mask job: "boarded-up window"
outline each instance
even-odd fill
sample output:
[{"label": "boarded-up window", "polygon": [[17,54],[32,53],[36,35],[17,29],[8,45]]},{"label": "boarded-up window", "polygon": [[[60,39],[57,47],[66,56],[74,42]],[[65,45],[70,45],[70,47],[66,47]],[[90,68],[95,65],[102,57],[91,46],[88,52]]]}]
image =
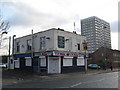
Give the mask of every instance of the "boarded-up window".
[{"label": "boarded-up window", "polygon": [[70,57],[64,57],[63,62],[63,66],[72,66],[72,59],[74,58]]},{"label": "boarded-up window", "polygon": [[32,66],[32,62],[31,58],[26,58],[25,63],[26,66]]},{"label": "boarded-up window", "polygon": [[84,57],[78,57],[77,60],[77,66],[84,66]]},{"label": "boarded-up window", "polygon": [[45,57],[41,57],[40,59],[41,63],[40,61],[40,66],[45,67],[46,67],[46,58]]}]

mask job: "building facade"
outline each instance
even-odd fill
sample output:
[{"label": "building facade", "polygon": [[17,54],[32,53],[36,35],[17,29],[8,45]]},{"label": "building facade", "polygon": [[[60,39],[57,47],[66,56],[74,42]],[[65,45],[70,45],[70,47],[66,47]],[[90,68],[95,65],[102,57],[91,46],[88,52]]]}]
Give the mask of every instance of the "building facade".
[{"label": "building facade", "polygon": [[99,48],[103,46],[104,47],[111,48],[111,41],[110,28],[110,24],[107,22],[95,16],[94,16],[92,17],[91,17],[84,19],[81,20],[81,35],[86,36],[86,38],[88,46],[88,51],[89,53],[93,53],[95,51]]},{"label": "building facade", "polygon": [[116,50],[109,49],[109,48],[102,47],[100,48],[93,53],[90,54],[89,58],[88,63],[94,63],[99,65],[103,68],[106,68],[104,67],[109,68],[111,67],[109,66],[113,66],[115,68],[119,68],[120,66],[120,51]]},{"label": "building facade", "polygon": [[72,71],[79,71],[84,70],[85,65],[84,60],[84,52],[82,43],[87,39],[85,37],[75,33],[69,32],[59,28],[58,29],[54,28],[48,30],[36,33],[18,38],[15,39],[14,44],[14,59],[15,60],[11,61],[11,67],[17,69],[15,68],[25,69],[25,67],[28,71],[29,69],[40,72],[53,73],[60,73]]}]

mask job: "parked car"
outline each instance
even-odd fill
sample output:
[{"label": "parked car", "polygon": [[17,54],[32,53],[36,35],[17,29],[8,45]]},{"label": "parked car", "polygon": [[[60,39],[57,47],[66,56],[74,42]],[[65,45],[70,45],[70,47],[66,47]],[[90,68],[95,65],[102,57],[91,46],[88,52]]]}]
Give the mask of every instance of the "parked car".
[{"label": "parked car", "polygon": [[0,63],[0,68],[6,68],[8,66],[6,64],[2,63]]},{"label": "parked car", "polygon": [[95,64],[90,64],[89,63],[88,68],[96,69],[100,69],[101,67],[99,65]]}]

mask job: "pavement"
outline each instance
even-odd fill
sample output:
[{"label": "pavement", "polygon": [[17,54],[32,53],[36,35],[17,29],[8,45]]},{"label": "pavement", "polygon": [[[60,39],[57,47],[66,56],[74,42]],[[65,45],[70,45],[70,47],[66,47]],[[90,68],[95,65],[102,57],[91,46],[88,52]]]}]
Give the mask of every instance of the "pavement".
[{"label": "pavement", "polygon": [[62,78],[67,77],[77,77],[78,76],[79,77],[91,75],[100,74],[104,73],[115,72],[120,71],[120,69],[113,69],[111,72],[111,69],[104,70],[102,69],[88,69],[87,72],[83,71],[79,72],[74,72],[61,74],[54,74],[50,76],[53,77],[64,77]]},{"label": "pavement", "polygon": [[92,75],[105,73],[114,72],[120,71],[120,69],[113,69],[112,71],[109,69],[105,70],[101,69],[88,69],[87,72],[82,71],[80,72],[65,73],[61,74],[41,74],[43,75],[36,73],[34,73],[29,71],[15,70],[9,70],[3,69],[2,72],[2,84],[7,85],[11,83],[15,83],[28,81],[39,80],[37,79],[44,80],[49,80],[59,78],[65,78],[69,77],[67,78],[72,77],[83,77],[88,75]]}]

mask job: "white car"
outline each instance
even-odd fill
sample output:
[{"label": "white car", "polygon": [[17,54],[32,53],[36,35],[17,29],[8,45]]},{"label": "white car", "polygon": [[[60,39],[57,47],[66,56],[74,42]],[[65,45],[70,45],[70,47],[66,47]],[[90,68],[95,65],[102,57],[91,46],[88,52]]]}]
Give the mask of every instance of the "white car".
[{"label": "white car", "polygon": [[8,66],[6,64],[2,63],[0,63],[0,68],[6,68]]}]

